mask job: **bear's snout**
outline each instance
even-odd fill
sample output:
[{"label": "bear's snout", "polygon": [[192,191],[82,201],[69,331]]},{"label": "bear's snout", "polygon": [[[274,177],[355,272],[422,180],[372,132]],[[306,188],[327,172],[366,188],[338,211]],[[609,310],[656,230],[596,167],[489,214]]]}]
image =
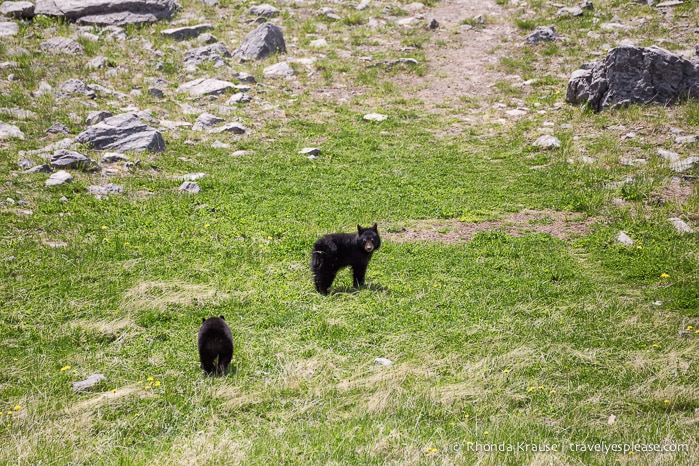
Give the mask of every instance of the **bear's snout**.
[{"label": "bear's snout", "polygon": [[372,252],[374,249],[374,245],[372,242],[368,241],[367,243],[366,241],[364,248],[366,252]]}]

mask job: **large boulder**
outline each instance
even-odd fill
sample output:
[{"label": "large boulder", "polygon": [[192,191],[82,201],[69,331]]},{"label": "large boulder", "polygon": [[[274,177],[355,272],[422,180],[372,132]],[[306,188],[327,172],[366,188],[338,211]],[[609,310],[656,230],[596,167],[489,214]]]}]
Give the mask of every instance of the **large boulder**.
[{"label": "large boulder", "polygon": [[35,15],[44,15],[57,17],[86,24],[108,25],[142,24],[171,18],[180,5],[174,0],[36,0],[34,11]]},{"label": "large boulder", "polygon": [[286,47],[281,28],[271,23],[264,23],[247,35],[232,56],[242,59],[251,59],[258,60],[263,59],[275,53],[286,53]]},{"label": "large boulder", "polygon": [[566,101],[572,104],[585,104],[597,113],[605,108],[640,103],[656,103],[664,105],[671,104],[680,99],[699,97],[699,61],[687,60],[661,48],[653,46],[648,48],[629,46],[622,46],[610,50],[602,61],[583,65],[581,69],[573,72],[567,86]]},{"label": "large boulder", "polygon": [[121,152],[138,152],[146,150],[154,152],[163,152],[165,148],[165,142],[160,132],[142,122],[137,113],[131,112],[110,117],[101,122],[89,127],[77,136],[76,141],[98,150],[109,150]]},{"label": "large boulder", "polygon": [[26,1],[4,1],[0,6],[0,14],[9,17],[20,19],[28,19],[34,16],[34,4],[30,2]]}]

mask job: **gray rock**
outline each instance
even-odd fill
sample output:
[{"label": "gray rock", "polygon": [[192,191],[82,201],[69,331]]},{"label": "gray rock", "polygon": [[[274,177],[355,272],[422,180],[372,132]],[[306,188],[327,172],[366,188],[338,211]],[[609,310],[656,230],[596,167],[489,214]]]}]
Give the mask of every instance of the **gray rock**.
[{"label": "gray rock", "polygon": [[[235,75],[235,79],[241,82],[243,82],[251,84],[255,84],[257,82],[256,81],[253,75],[243,72],[239,72]],[[240,90],[244,90],[239,87],[238,88]]]},{"label": "gray rock", "polygon": [[679,218],[668,218],[668,219],[674,226],[678,232],[683,233],[693,233],[694,230],[686,223],[682,220]]},{"label": "gray rock", "polygon": [[660,148],[658,150],[658,155],[662,158],[672,163],[672,162],[676,162],[680,160],[681,156],[675,152]]},{"label": "gray rock", "polygon": [[209,131],[211,133],[218,133],[227,132],[235,134],[243,134],[247,131],[245,127],[235,121],[234,123],[230,123],[214,129]]},{"label": "gray rock", "polygon": [[543,41],[554,41],[559,37],[554,26],[537,26],[534,32],[527,36],[526,41],[531,44],[537,43]]},{"label": "gray rock", "polygon": [[98,56],[91,60],[86,63],[85,66],[89,69],[95,70],[105,68],[103,67],[107,66],[108,62],[107,58],[102,56]]},{"label": "gray rock", "polygon": [[578,7],[563,7],[565,8],[560,8],[557,12],[556,16],[570,16],[575,17],[583,15],[583,11],[582,8]]},{"label": "gray rock", "polygon": [[594,8],[593,4],[591,0],[584,0],[579,4],[580,8],[590,10],[594,10]]},{"label": "gray rock", "polygon": [[263,73],[265,76],[272,77],[276,77],[291,76],[296,75],[292,67],[286,62],[280,62],[264,68]]},{"label": "gray rock", "polygon": [[690,135],[688,136],[677,136],[675,139],[675,143],[680,144],[689,144],[697,142],[699,139],[696,135]]},{"label": "gray rock", "polygon": [[89,113],[86,119],[86,125],[93,125],[98,123],[114,115],[108,111],[94,111]]},{"label": "gray rock", "polygon": [[226,101],[226,105],[230,105],[249,102],[253,99],[250,96],[242,92],[239,92],[234,94]]},{"label": "gray rock", "polygon": [[210,144],[210,147],[220,149],[226,149],[230,148],[230,144],[225,143],[220,141],[215,141]]},{"label": "gray rock", "polygon": [[266,4],[261,5],[253,6],[248,9],[247,13],[253,15],[261,17],[270,18],[276,16],[281,12],[273,6]]},{"label": "gray rock", "polygon": [[58,150],[50,157],[50,163],[53,168],[79,168],[84,169],[88,167],[92,161],[90,158],[85,155],[78,152],[64,149]]},{"label": "gray rock", "polygon": [[201,24],[193,26],[187,26],[183,27],[166,29],[160,32],[163,37],[174,39],[178,41],[194,38],[206,31],[212,30],[213,26],[210,24]]},{"label": "gray rock", "polygon": [[52,126],[45,130],[46,133],[51,134],[70,134],[70,130],[64,125],[60,123],[56,123],[52,125]]},{"label": "gray rock", "polygon": [[0,14],[5,16],[14,18],[19,19],[31,19],[34,15],[34,4],[30,2],[26,1],[4,1],[0,6]]},{"label": "gray rock", "polygon": [[316,156],[320,154],[320,149],[318,148],[304,148],[298,153],[305,155],[307,155]]},{"label": "gray rock", "polygon": [[254,151],[248,150],[236,150],[238,151],[234,151],[231,155],[233,157],[238,157],[254,155]]},{"label": "gray rock", "polygon": [[436,19],[432,18],[428,23],[427,28],[430,30],[437,30],[440,26],[439,22]]},{"label": "gray rock", "polygon": [[165,96],[164,92],[160,88],[154,87],[149,87],[147,91],[147,94],[152,97],[157,98],[164,98]]},{"label": "gray rock", "polygon": [[72,389],[77,392],[85,390],[91,388],[96,385],[100,383],[101,381],[106,380],[105,376],[101,374],[94,374],[81,381],[73,382],[72,385]]},{"label": "gray rock", "polygon": [[49,164],[43,164],[42,165],[36,166],[26,170],[21,173],[26,174],[41,173],[45,173],[47,174],[52,172],[53,171]]},{"label": "gray rock", "polygon": [[142,116],[135,112],[130,112],[108,118],[101,122],[89,127],[77,136],[76,141],[82,144],[86,144],[98,150],[111,150],[123,152],[138,152],[146,150],[154,152],[161,152],[165,150],[165,142],[160,132],[142,122]]},{"label": "gray rock", "polygon": [[106,152],[100,161],[101,164],[109,164],[123,162],[127,162],[128,158],[127,156],[118,152]]},{"label": "gray rock", "polygon": [[542,135],[532,144],[536,147],[541,147],[545,149],[549,149],[558,148],[562,145],[559,139],[553,136],[547,135]]},{"label": "gray rock", "polygon": [[392,365],[393,362],[389,359],[381,357],[377,357],[374,361],[374,365],[388,366]]},{"label": "gray rock", "polygon": [[59,85],[59,90],[63,93],[70,95],[77,94],[84,95],[93,99],[96,95],[95,91],[87,86],[85,83],[77,79],[69,79]]},{"label": "gray rock", "polygon": [[210,128],[216,125],[225,121],[224,119],[208,113],[204,113],[199,115],[195,122],[194,126],[192,128],[193,130],[200,131]]},{"label": "gray rock", "polygon": [[621,231],[617,237],[616,240],[620,243],[625,245],[630,246],[634,244],[634,242],[625,232]]},{"label": "gray rock", "polygon": [[180,185],[179,190],[183,192],[185,192],[189,194],[195,194],[199,193],[201,189],[200,189],[199,185],[195,182],[189,181],[185,181]]},{"label": "gray rock", "polygon": [[1,121],[0,122],[0,140],[12,138],[17,138],[24,141],[25,136],[19,128],[13,125],[7,124]]},{"label": "gray rock", "polygon": [[64,37],[54,37],[40,44],[41,49],[49,53],[64,54],[76,55],[77,54],[84,54],[84,47],[76,41],[72,39]]},{"label": "gray rock", "polygon": [[170,19],[180,6],[175,0],[130,0],[126,1],[114,0],[36,0],[35,7],[35,14],[58,17],[84,24],[105,25],[113,25],[140,24],[158,21],[164,19]]},{"label": "gray rock", "polygon": [[370,114],[365,114],[363,117],[364,120],[371,121],[382,121],[387,119],[388,117],[385,115],[377,113],[368,113]]},{"label": "gray rock", "polygon": [[233,83],[217,79],[207,78],[200,78],[186,83],[180,86],[179,89],[187,92],[191,95],[196,97],[208,95],[219,95],[225,93],[227,90],[236,87]]},{"label": "gray rock", "polygon": [[35,97],[39,97],[43,95],[51,93],[53,90],[52,86],[47,83],[43,81],[41,81],[37,90],[32,93]]},{"label": "gray rock", "polygon": [[14,118],[23,120],[32,119],[37,119],[37,113],[27,110],[21,109],[17,107],[12,108],[0,108],[0,113],[8,115]]},{"label": "gray rock", "polygon": [[201,0],[201,2],[203,5],[210,6],[218,6],[219,4],[219,0]]},{"label": "gray rock", "polygon": [[18,166],[23,170],[27,170],[31,168],[35,165],[33,161],[28,159],[22,159],[18,160]]},{"label": "gray rock", "polygon": [[72,181],[73,177],[69,173],[65,171],[59,171],[49,176],[45,183],[45,186],[51,186],[63,184]]},{"label": "gray rock", "polygon": [[282,53],[286,53],[286,48],[282,30],[277,26],[271,23],[264,23],[246,36],[239,47],[233,54],[234,57],[246,60],[251,59],[258,60],[263,59],[273,54]]},{"label": "gray rock", "polygon": [[684,97],[695,98],[699,97],[699,63],[690,61],[655,46],[647,48],[628,46],[622,46],[610,50],[602,61],[584,65],[582,70],[575,71],[568,82],[566,101],[572,104],[584,104],[596,112],[607,108],[639,103],[643,104],[654,103],[665,105],[671,104]]},{"label": "gray rock", "polygon": [[188,70],[195,70],[197,65],[209,61],[213,62],[214,69],[225,66],[225,62],[224,58],[228,58],[232,56],[227,48],[222,43],[215,43],[213,44],[193,49],[186,53],[184,57],[184,62]]},{"label": "gray rock", "polygon": [[0,22],[0,37],[8,37],[17,35],[19,32],[19,27],[16,23],[12,22]]},{"label": "gray rock", "polygon": [[669,167],[676,172],[681,173],[686,171],[694,167],[699,161],[699,157],[689,157],[685,159],[672,162]]},{"label": "gray rock", "polygon": [[112,194],[119,194],[123,193],[123,187],[112,183],[104,185],[96,185],[88,186],[87,190],[89,194],[99,196],[104,196]]},{"label": "gray rock", "polygon": [[192,173],[183,175],[178,178],[179,180],[186,181],[195,181],[199,179],[203,178],[207,175],[204,173],[198,172],[200,173]]}]

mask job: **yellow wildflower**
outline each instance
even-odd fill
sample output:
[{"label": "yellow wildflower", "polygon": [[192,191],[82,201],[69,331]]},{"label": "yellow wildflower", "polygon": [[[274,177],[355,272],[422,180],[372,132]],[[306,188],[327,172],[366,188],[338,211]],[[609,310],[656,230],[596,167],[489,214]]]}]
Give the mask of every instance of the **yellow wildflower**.
[{"label": "yellow wildflower", "polygon": [[664,403],[669,404],[670,402],[670,400],[666,399],[665,398]]},{"label": "yellow wildflower", "polygon": [[17,411],[21,409],[21,406],[17,405],[15,405],[14,408],[15,411]]},{"label": "yellow wildflower", "polygon": [[107,228],[108,227],[104,225],[100,228],[103,230],[106,230]]},{"label": "yellow wildflower", "polygon": [[154,386],[158,387],[159,386],[161,385],[161,382],[159,381],[155,381]]},{"label": "yellow wildflower", "polygon": [[489,431],[484,431],[484,435],[488,435],[489,433]]},{"label": "yellow wildflower", "polygon": [[659,276],[662,278],[669,278],[670,275],[666,273],[663,273]]},{"label": "yellow wildflower", "polygon": [[68,365],[65,366],[64,366],[59,370],[61,371],[65,371],[70,369],[72,367]]},{"label": "yellow wildflower", "polygon": [[152,377],[148,377],[146,380],[150,382],[154,380],[154,378]]}]

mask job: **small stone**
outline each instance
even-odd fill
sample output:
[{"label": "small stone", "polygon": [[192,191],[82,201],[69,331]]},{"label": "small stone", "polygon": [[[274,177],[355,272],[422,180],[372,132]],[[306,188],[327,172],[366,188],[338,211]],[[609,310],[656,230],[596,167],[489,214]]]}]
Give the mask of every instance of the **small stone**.
[{"label": "small stone", "polygon": [[186,181],[180,185],[179,190],[183,192],[185,192],[189,194],[195,194],[199,193],[201,189],[200,189],[199,185],[195,182],[190,181]]},{"label": "small stone", "polygon": [[693,233],[694,230],[686,223],[681,219],[679,218],[669,218],[668,220],[674,225],[678,232],[683,233]]},{"label": "small stone", "polygon": [[178,178],[179,180],[188,181],[195,181],[199,179],[204,178],[207,174],[199,172],[201,173],[192,173],[183,175]]},{"label": "small stone", "polygon": [[239,157],[244,156],[254,155],[254,151],[248,150],[239,150],[232,153],[231,156],[235,157]]},{"label": "small stone", "polygon": [[690,169],[699,162],[699,157],[688,157],[686,159],[674,162],[670,164],[670,168],[676,172],[681,173]]},{"label": "small stone", "polygon": [[433,17],[428,23],[427,28],[430,30],[435,30],[439,28],[440,26],[439,22],[435,19]]},{"label": "small stone", "polygon": [[638,158],[636,159],[621,157],[620,160],[620,164],[624,166],[634,166],[634,167],[646,165],[647,164],[647,160]]},{"label": "small stone", "polygon": [[79,168],[84,169],[88,167],[92,161],[90,158],[78,152],[64,149],[53,152],[55,153],[50,158],[50,165],[55,168]]},{"label": "small stone", "polygon": [[194,125],[192,129],[196,131],[201,131],[205,130],[225,121],[225,119],[219,117],[208,113],[203,113],[197,118]]},{"label": "small stone", "polygon": [[545,149],[550,149],[557,148],[561,147],[561,143],[559,139],[553,136],[547,135],[542,135],[532,144],[536,147],[541,147]]},{"label": "small stone", "polygon": [[570,16],[575,17],[583,15],[583,11],[582,8],[578,7],[566,7],[559,9],[556,15],[559,16]]},{"label": "small stone", "polygon": [[291,76],[296,75],[292,67],[286,62],[280,62],[273,65],[264,68],[263,73],[265,76],[274,77]]},{"label": "small stone", "polygon": [[526,115],[528,113],[524,110],[518,109],[512,109],[505,112],[506,115],[514,117]]},{"label": "small stone", "polygon": [[87,190],[89,194],[99,196],[105,196],[111,194],[119,194],[123,192],[123,187],[112,183],[101,186],[97,185],[89,186]]},{"label": "small stone", "polygon": [[35,166],[34,162],[28,159],[21,159],[18,161],[18,165],[21,169],[26,170],[30,169],[31,168]]},{"label": "small stone", "polygon": [[672,163],[672,162],[676,162],[680,160],[681,156],[675,152],[660,148],[659,150],[658,148],[658,155],[662,158]]},{"label": "small stone", "polygon": [[46,133],[51,134],[70,134],[70,130],[64,125],[60,123],[56,123],[52,125],[52,126],[45,130]]},{"label": "small stone", "polygon": [[226,149],[230,148],[230,144],[225,143],[220,141],[215,141],[211,143],[211,147],[213,148],[220,149]]},{"label": "small stone", "polygon": [[675,143],[678,144],[689,144],[697,142],[699,138],[695,135],[690,135],[688,136],[677,136],[675,139]]},{"label": "small stone", "polygon": [[90,69],[95,70],[101,69],[108,65],[108,59],[102,56],[99,56],[89,61],[85,64],[86,68]]},{"label": "small stone", "polygon": [[213,133],[229,132],[235,134],[243,134],[248,130],[243,126],[237,122],[233,122],[211,130],[208,132]]},{"label": "small stone", "polygon": [[314,156],[316,156],[320,154],[320,149],[318,148],[303,148],[300,152],[300,154]]},{"label": "small stone", "polygon": [[54,173],[46,180],[45,185],[47,186],[51,186],[63,184],[72,181],[73,177],[69,173],[65,171],[59,171]]},{"label": "small stone", "polygon": [[280,11],[273,6],[266,4],[261,5],[253,6],[248,9],[248,14],[254,15],[260,17],[270,18],[279,15]]},{"label": "small stone", "polygon": [[328,46],[328,42],[325,39],[322,38],[311,41],[309,44],[310,47],[315,48],[323,48]]},{"label": "small stone", "polygon": [[112,112],[104,111],[94,111],[90,112],[86,118],[86,124],[91,126],[113,116]]},{"label": "small stone", "polygon": [[616,239],[619,243],[630,246],[634,244],[634,242],[625,232],[621,231],[617,237]]},{"label": "small stone", "polygon": [[164,98],[165,96],[164,91],[156,87],[149,87],[147,91],[147,94],[152,97],[157,98]]},{"label": "small stone", "polygon": [[77,392],[91,388],[96,385],[100,383],[101,381],[106,380],[105,376],[101,374],[94,374],[81,381],[73,382],[72,385],[72,389]]},{"label": "small stone", "polygon": [[16,138],[24,141],[24,135],[22,131],[17,127],[13,125],[7,124],[1,121],[0,122],[0,140],[12,138]]},{"label": "small stone", "polygon": [[40,44],[41,49],[50,53],[60,53],[73,55],[78,54],[83,54],[84,50],[83,46],[75,40],[64,37],[54,37]]},{"label": "small stone", "polygon": [[393,362],[389,359],[381,357],[377,357],[374,361],[374,365],[388,366],[392,365]]},{"label": "small stone", "polygon": [[388,117],[385,115],[377,113],[370,113],[363,116],[363,119],[369,121],[382,121],[387,119]]},{"label": "small stone", "polygon": [[101,164],[110,164],[115,163],[124,162],[128,161],[128,157],[122,153],[114,152],[106,152],[100,161]]},{"label": "small stone", "polygon": [[41,164],[43,165],[36,166],[26,170],[21,173],[26,174],[41,173],[45,173],[47,174],[52,172],[52,168],[47,164]]},{"label": "small stone", "polygon": [[239,92],[234,94],[226,101],[226,105],[232,105],[242,103],[246,103],[251,101],[252,97],[247,94],[242,92]]},{"label": "small stone", "polygon": [[527,37],[526,40],[528,43],[533,44],[542,41],[554,41],[559,37],[554,26],[537,26],[534,32]]},{"label": "small stone", "polygon": [[19,32],[19,27],[17,23],[11,22],[6,22],[2,21],[0,24],[0,37],[8,37],[17,35]]}]

